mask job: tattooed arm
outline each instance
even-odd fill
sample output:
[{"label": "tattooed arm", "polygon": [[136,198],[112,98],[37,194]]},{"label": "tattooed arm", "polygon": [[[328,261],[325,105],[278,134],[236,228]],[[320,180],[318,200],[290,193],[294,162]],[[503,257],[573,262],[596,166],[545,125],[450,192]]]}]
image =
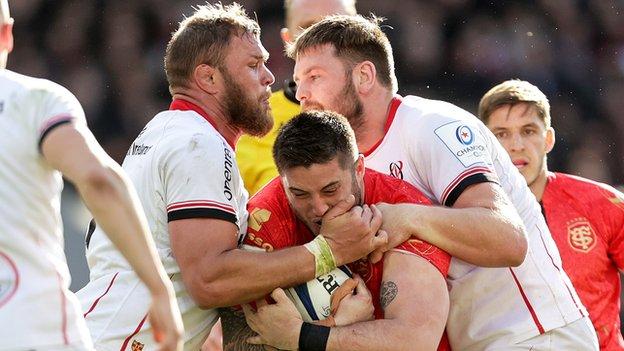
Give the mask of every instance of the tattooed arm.
[{"label": "tattooed arm", "polygon": [[358,323],[346,327],[332,328],[326,350],[330,351],[335,350],[436,350],[444,330],[449,308],[449,299],[446,283],[441,273],[430,263],[421,257],[395,251],[385,253],[383,279],[380,296],[381,305],[384,310],[384,319]]},{"label": "tattooed arm", "polygon": [[[436,350],[444,330],[449,307],[449,299],[446,283],[441,273],[430,263],[422,257],[396,251],[386,252],[384,259],[383,278],[380,301],[385,313],[384,319],[357,323],[340,327],[332,327],[326,347],[326,351],[343,350],[361,351]],[[253,338],[253,342],[258,344],[263,343],[278,345],[287,349],[296,349],[302,320],[295,307],[279,288],[271,294],[276,303],[255,312],[249,310],[245,311],[250,325],[259,335]]]}]

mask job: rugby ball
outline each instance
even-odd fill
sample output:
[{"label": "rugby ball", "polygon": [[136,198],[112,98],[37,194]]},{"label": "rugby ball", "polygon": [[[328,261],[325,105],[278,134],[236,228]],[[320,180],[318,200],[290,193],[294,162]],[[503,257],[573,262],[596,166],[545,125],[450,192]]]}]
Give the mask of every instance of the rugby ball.
[{"label": "rugby ball", "polygon": [[303,321],[310,322],[326,319],[330,315],[331,309],[330,303],[333,292],[348,279],[352,277],[351,271],[345,266],[340,266],[327,274],[318,277],[308,282],[285,290],[286,294],[293,302],[298,310],[301,314]]}]

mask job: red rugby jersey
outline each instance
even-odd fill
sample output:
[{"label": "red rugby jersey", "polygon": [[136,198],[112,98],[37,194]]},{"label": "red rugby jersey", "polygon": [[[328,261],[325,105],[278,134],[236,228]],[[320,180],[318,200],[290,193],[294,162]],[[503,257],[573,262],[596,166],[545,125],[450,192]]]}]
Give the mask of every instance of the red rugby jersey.
[{"label": "red rugby jersey", "polygon": [[[294,212],[289,205],[283,186],[279,178],[275,178],[250,199],[248,205],[249,214],[248,231],[245,244],[261,247],[268,251],[293,246],[302,245],[312,240],[314,236],[302,221],[298,220]],[[407,203],[430,204],[429,200],[418,190],[407,182],[382,174],[367,168],[364,177],[365,196],[364,204],[373,204],[381,202],[390,203]],[[365,258],[349,265],[352,271],[360,275],[364,280],[372,295],[376,319],[383,318],[383,311],[380,305],[380,291],[383,269],[383,261],[373,265]],[[450,262],[450,257],[448,253],[424,241],[413,239],[400,244],[396,249],[405,252],[421,256],[435,266],[442,275],[446,278]],[[445,336],[438,350],[449,350]]]},{"label": "red rugby jersey", "polygon": [[581,300],[588,310],[590,317],[598,335],[601,350],[624,350],[624,343],[620,330],[620,277],[617,269],[624,270],[624,195],[610,186],[567,174],[549,172],[547,185],[542,198],[543,211],[549,228],[560,252],[564,269],[570,278]]}]

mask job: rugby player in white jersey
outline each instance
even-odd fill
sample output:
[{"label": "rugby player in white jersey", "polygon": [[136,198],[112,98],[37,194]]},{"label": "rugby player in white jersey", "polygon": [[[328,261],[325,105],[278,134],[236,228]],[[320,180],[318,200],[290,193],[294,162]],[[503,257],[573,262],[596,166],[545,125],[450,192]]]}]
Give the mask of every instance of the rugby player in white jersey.
[{"label": "rugby player in white jersey", "polygon": [[[561,266],[560,257],[536,202],[526,183],[492,133],[473,115],[451,104],[412,96],[398,97],[391,46],[377,19],[368,20],[360,16],[331,16],[310,27],[299,36],[288,54],[296,60],[294,76],[298,86],[296,95],[304,109],[331,109],[346,116],[354,129],[360,151],[364,153],[368,167],[411,182],[440,207],[428,207],[413,205],[383,205],[384,227],[389,232],[417,233],[419,238],[439,247],[453,256],[448,278],[451,302],[447,330],[452,350],[597,350],[597,339],[584,308]],[[265,329],[279,334],[264,337],[269,340],[291,334],[281,325]]]},{"label": "rugby player in white jersey", "polygon": [[[258,24],[247,16],[239,4],[198,6],[194,14],[184,19],[168,44],[165,56],[165,70],[173,99],[169,110],[157,114],[146,126],[128,150],[123,166],[136,186],[162,261],[173,282],[186,331],[184,336],[185,350],[199,350],[217,318],[217,308],[247,302],[264,295],[279,286],[290,286],[308,281],[321,274],[323,270],[356,260],[388,242],[386,234],[376,235],[382,221],[376,208],[352,206],[355,200],[350,198],[324,217],[321,232],[326,239],[314,240],[314,244],[332,251],[332,258],[301,246],[270,253],[237,250],[247,230],[247,197],[234,156],[235,143],[242,134],[262,135],[273,127],[268,101],[274,77],[266,67],[267,53],[259,40],[260,30]],[[148,336],[151,328],[144,320],[147,311],[146,291],[97,226],[88,239],[87,259],[91,272],[90,282],[79,293],[88,325],[98,350],[154,349]]]},{"label": "rugby player in white jersey", "polygon": [[159,260],[141,207],[121,168],[105,153],[87,128],[84,113],[78,101],[68,90],[48,80],[31,78],[5,69],[8,54],[13,47],[12,26],[7,0],[0,0],[0,164],[0,292],[0,350],[94,350],[77,299],[69,289],[70,276],[63,249],[63,237],[60,211],[61,173],[76,186],[87,206],[146,286],[146,299],[155,336],[161,343],[161,350],[177,350],[181,348],[182,325],[171,284]]}]

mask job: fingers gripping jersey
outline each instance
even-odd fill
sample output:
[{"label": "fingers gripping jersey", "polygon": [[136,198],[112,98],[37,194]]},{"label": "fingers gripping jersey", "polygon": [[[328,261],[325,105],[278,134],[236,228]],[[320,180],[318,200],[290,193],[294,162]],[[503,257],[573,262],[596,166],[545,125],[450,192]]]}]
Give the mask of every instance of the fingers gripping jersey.
[{"label": "fingers gripping jersey", "polygon": [[[246,207],[247,193],[244,189],[235,160],[234,150],[211,124],[210,117],[195,105],[181,100],[174,100],[169,111],[161,112],[150,121],[128,150],[123,166],[136,188],[161,260],[172,281],[183,319],[185,330],[185,349],[198,350],[217,318],[216,310],[203,310],[198,307],[186,291],[171,248],[168,225],[171,221],[192,218],[209,218],[227,221],[239,226],[238,237],[240,243],[246,231],[247,217]],[[149,350],[153,342],[149,325],[145,317],[150,301],[150,295],[128,264],[99,228],[93,232],[88,246],[87,258],[91,272],[90,282],[79,293],[86,319],[98,350],[123,349],[129,350],[134,341],[146,345]]]},{"label": "fingers gripping jersey", "polygon": [[569,276],[583,303],[587,307],[590,317],[598,335],[601,350],[624,350],[624,343],[620,330],[620,271],[624,270],[624,195],[611,187],[606,185],[575,176],[559,173],[548,173],[548,181],[542,199],[543,211],[551,233],[559,249],[563,263],[563,267]]},{"label": "fingers gripping jersey", "polygon": [[538,204],[528,188],[524,179],[513,165],[508,155],[490,131],[476,117],[452,104],[410,96],[403,98],[396,96],[391,103],[383,140],[365,153],[367,167],[404,180],[414,185],[436,204],[452,206],[466,188],[479,182],[495,182],[502,187],[521,217],[527,230],[529,246],[526,259],[522,265],[512,268],[480,268],[453,257],[448,278],[451,302],[447,331],[453,349],[467,350],[492,340],[507,340],[511,343],[522,341],[577,320],[586,314],[567,276],[563,271],[556,246],[549,233]]},{"label": "fingers gripping jersey", "polygon": [[[250,211],[248,234],[244,242],[246,244],[261,247],[268,251],[305,244],[314,238],[312,233],[296,216],[294,212],[290,207],[280,179],[275,178],[257,194],[251,198],[248,207]],[[430,203],[420,192],[407,183],[381,174],[367,168],[364,176],[365,204],[374,204],[379,202],[394,203],[415,203],[426,204]],[[383,318],[383,311],[380,305],[380,290],[383,271],[383,261],[373,265],[366,258],[349,265],[353,272],[362,276],[373,297],[376,318]],[[437,268],[443,276],[447,275],[450,262],[450,257],[447,253],[428,243],[418,240],[409,240],[398,246],[395,250],[420,256],[427,260]]]},{"label": "fingers gripping jersey", "polygon": [[73,347],[77,349],[91,349],[91,343],[77,300],[69,288],[70,277],[63,248],[63,236],[60,212],[60,195],[63,185],[61,174],[48,165],[40,152],[41,143],[55,127],[68,123],[74,123],[77,128],[86,128],[84,113],[77,99],[66,89],[50,81],[28,77],[0,68],[0,260],[0,350],[29,349],[51,349],[65,347]]}]

